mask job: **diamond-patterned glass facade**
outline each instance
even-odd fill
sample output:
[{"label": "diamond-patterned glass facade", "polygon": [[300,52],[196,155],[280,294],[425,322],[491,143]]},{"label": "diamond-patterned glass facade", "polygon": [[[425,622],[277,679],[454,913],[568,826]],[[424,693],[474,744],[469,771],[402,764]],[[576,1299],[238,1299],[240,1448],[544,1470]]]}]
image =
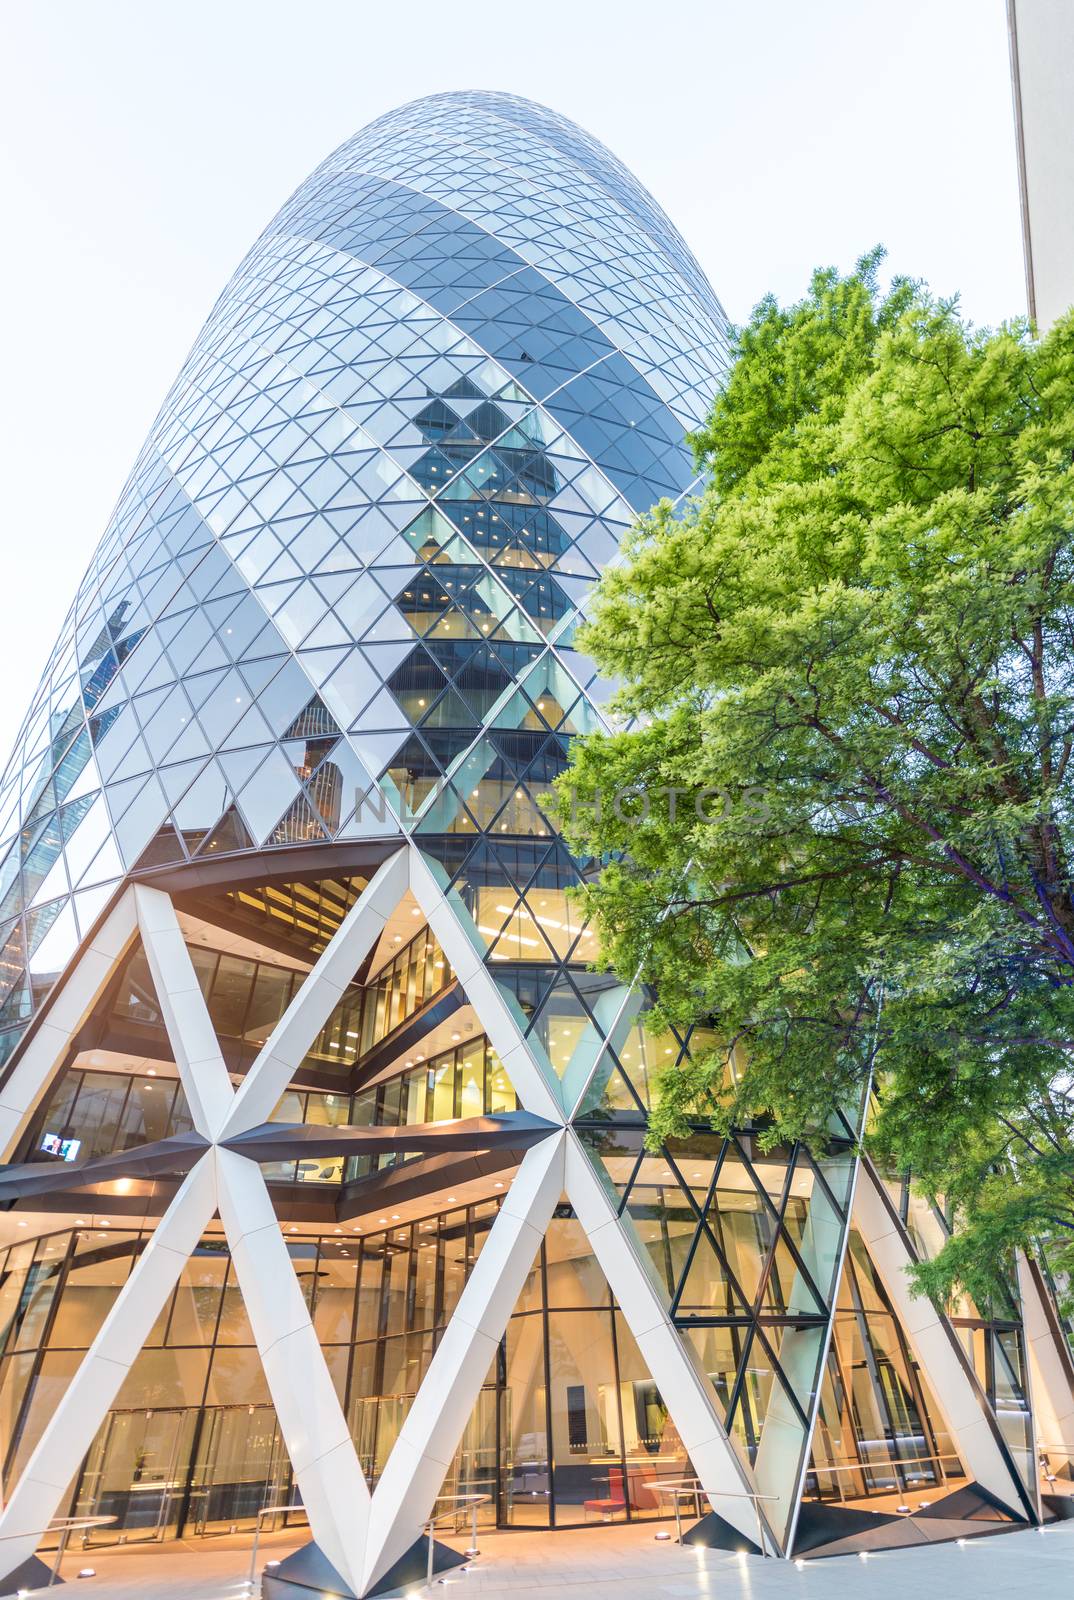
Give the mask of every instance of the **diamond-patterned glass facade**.
[{"label": "diamond-patterned glass facade", "polygon": [[[834,1545],[826,1502],[862,1505],[921,1481],[963,1498],[953,1516],[1007,1524],[1033,1495],[1019,1314],[959,1322],[947,1373],[929,1387],[896,1306],[917,1227],[904,1199],[890,1229],[856,1213],[856,1128],[836,1127],[827,1153],[764,1146],[761,1128],[718,1139],[706,1126],[654,1153],[644,1144],[653,1075],[712,1045],[711,1029],[653,1032],[644,993],[593,967],[597,940],[570,893],[583,875],[543,810],[574,736],[601,727],[608,690],[573,643],[588,592],[638,512],[693,483],[684,433],[704,418],[727,368],[728,323],[673,225],[612,155],[560,116],[507,95],[448,93],[390,112],[335,151],[284,205],[233,275],[167,397],[78,592],[0,786],[0,1108],[9,1158],[0,1195],[28,1212],[0,1265],[0,1541],[30,1541],[59,1505],[131,1523],[131,1486],[158,1457],[184,1489],[155,1508],[159,1537],[246,1525],[259,1504],[300,1493],[345,1593],[366,1593],[415,1536],[441,1488],[416,1471],[400,1491],[397,1438],[419,1459],[432,1426],[454,1428],[452,1491],[488,1493],[487,1520],[546,1527],[667,1515],[666,1486],[696,1471],[724,1536],[779,1552]],[[997,1441],[971,1445],[939,1415],[943,1384],[996,1422]],[[307,1409],[350,1485],[346,1517],[308,1460]],[[106,1396],[84,1378],[102,1351],[120,1387]],[[273,1366],[280,1317],[300,1354]],[[178,1264],[164,1288],[153,1252],[160,1246]],[[149,1319],[132,1345],[125,1297]]]},{"label": "diamond-patterned glass facade", "polygon": [[[235,273],[167,397],[76,598],[5,772],[0,798],[0,1049],[7,1056],[49,984],[130,870],[217,855],[417,828],[473,900],[494,960],[566,961],[578,943],[562,894],[575,875],[538,809],[572,734],[598,724],[589,668],[570,646],[580,604],[635,512],[686,489],[692,473],[682,434],[704,416],[726,363],[726,318],[686,247],[653,201],[606,150],[554,114],[504,95],[443,95],[385,116],[334,152],[284,206]],[[552,896],[560,914],[537,927],[525,901],[537,889]],[[359,803],[378,784],[385,800]],[[470,852],[480,834],[498,842]]]}]

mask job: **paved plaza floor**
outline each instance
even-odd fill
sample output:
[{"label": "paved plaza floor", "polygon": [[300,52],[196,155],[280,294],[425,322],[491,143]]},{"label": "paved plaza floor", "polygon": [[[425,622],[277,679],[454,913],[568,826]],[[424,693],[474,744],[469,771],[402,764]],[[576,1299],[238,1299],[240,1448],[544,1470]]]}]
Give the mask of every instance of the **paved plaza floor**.
[{"label": "paved plaza floor", "polygon": [[[796,1564],[683,1547],[654,1539],[654,1525],[597,1527],[571,1532],[506,1532],[481,1534],[481,1556],[466,1573],[450,1574],[430,1592],[444,1600],[500,1600],[539,1600],[748,1600],[972,1600],[1057,1600],[1074,1594],[1074,1520],[1039,1531],[1027,1531],[950,1544],[872,1555],[865,1561],[856,1555]],[[65,1561],[63,1572],[73,1600],[253,1600],[258,1590],[248,1588],[249,1540],[239,1538],[97,1552]],[[265,1539],[262,1559],[282,1558],[295,1544],[294,1534]],[[78,1567],[91,1564],[95,1577],[77,1580]],[[415,1597],[429,1592],[417,1586],[401,1592]]]}]

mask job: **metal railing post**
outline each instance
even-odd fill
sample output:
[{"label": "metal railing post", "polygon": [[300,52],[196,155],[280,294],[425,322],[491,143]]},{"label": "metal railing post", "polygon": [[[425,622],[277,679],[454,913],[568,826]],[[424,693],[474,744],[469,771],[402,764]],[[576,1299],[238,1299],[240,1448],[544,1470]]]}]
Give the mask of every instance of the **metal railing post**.
[{"label": "metal railing post", "polygon": [[39,1539],[53,1533],[59,1534],[56,1556],[45,1587],[51,1588],[60,1580],[60,1568],[67,1549],[71,1532],[77,1529],[88,1530],[113,1524],[118,1520],[115,1515],[90,1517],[60,1518],[53,1519],[45,1529],[4,1536],[0,1543],[31,1537]]},{"label": "metal railing post", "polygon": [[471,1510],[471,1547],[463,1553],[470,1559],[480,1554],[477,1543],[478,1531],[478,1510],[480,1505],[489,1501],[491,1497],[487,1494],[449,1494],[438,1496],[438,1500],[448,1500],[452,1502],[451,1509],[437,1512],[435,1502],[431,1515],[424,1528],[428,1541],[426,1587],[431,1588],[433,1583],[435,1526],[438,1520],[451,1519],[453,1532],[457,1534],[460,1515],[465,1516],[467,1504]]},{"label": "metal railing post", "polygon": [[247,1587],[253,1590],[256,1580],[256,1567],[261,1529],[261,1517],[260,1512],[255,1520],[254,1538],[251,1552],[250,1563],[247,1581]]},{"label": "metal railing post", "polygon": [[765,1536],[762,1518],[760,1508],[760,1495],[752,1496],[758,1531],[758,1539],[760,1552],[763,1558],[767,1558],[767,1552]]},{"label": "metal railing post", "polygon": [[305,1511],[304,1506],[286,1503],[282,1505],[270,1504],[259,1509],[255,1517],[255,1527],[246,1587],[252,1591],[256,1582],[256,1565],[264,1517],[270,1515],[284,1515],[291,1511]]},{"label": "metal railing post", "polygon": [[51,1587],[58,1581],[62,1561],[65,1554],[71,1530],[69,1526],[65,1526],[62,1530],[58,1544],[56,1559],[49,1575],[47,1587]]},{"label": "metal railing post", "polygon": [[[688,1494],[695,1498],[695,1509],[700,1516],[701,1495],[704,1491],[699,1480],[662,1480],[656,1479],[652,1481],[652,1491],[659,1499],[669,1493],[673,1498],[676,1526],[676,1542],[682,1544],[681,1497]],[[746,1498],[752,1502],[757,1525],[759,1551],[764,1559],[769,1556],[763,1518],[760,1508],[762,1501],[775,1501],[778,1497],[759,1494],[751,1491],[724,1491],[725,1498]]]}]

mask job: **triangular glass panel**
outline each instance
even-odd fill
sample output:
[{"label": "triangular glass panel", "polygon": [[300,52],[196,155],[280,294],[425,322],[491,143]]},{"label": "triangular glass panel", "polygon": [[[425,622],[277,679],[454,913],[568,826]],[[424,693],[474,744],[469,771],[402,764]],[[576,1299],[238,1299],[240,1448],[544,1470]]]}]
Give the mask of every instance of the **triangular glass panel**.
[{"label": "triangular glass panel", "polygon": [[[680,1336],[691,1346],[714,1391],[721,1419],[726,1421],[734,1392],[736,1381],[751,1334],[751,1325],[747,1320],[721,1325],[683,1322],[679,1327]],[[742,1449],[740,1440],[732,1436],[732,1441],[744,1465],[748,1465],[748,1457]]]},{"label": "triangular glass panel", "polygon": [[702,1224],[698,1230],[695,1244],[683,1277],[675,1306],[676,1320],[685,1323],[698,1318],[748,1318],[750,1310],[738,1292],[707,1228]]},{"label": "triangular glass panel", "polygon": [[328,835],[324,826],[317,816],[304,794],[295,799],[271,832],[265,843],[272,845],[312,842],[326,839]]},{"label": "triangular glass panel", "polygon": [[669,1305],[685,1271],[698,1224],[697,1209],[679,1183],[674,1170],[664,1155],[645,1152],[632,1178],[623,1214],[633,1220],[639,1241],[667,1295]]},{"label": "triangular glass panel", "polygon": [[841,1253],[846,1217],[845,1206],[837,1205],[829,1180],[837,1193],[847,1196],[856,1157],[850,1149],[841,1154],[830,1152],[820,1159],[819,1168],[801,1148],[797,1153],[783,1215],[783,1226],[810,1280],[826,1304],[830,1303],[834,1289],[834,1279]]},{"label": "triangular glass panel", "polygon": [[138,871],[150,867],[167,865],[186,860],[184,848],[174,828],[169,824],[165,824],[149,841],[135,865],[133,870]]},{"label": "triangular glass panel", "polygon": [[579,1121],[601,1121],[623,1114],[642,1119],[646,1114],[646,1109],[618,1064],[614,1052],[606,1048],[601,1055],[575,1115]]},{"label": "triangular glass panel", "polygon": [[478,931],[488,944],[489,960],[499,962],[556,963],[556,952],[544,930],[536,921],[521,898],[513,899],[508,891],[494,889],[481,891],[479,910],[481,918],[477,923]]},{"label": "triangular glass panel", "polygon": [[628,989],[609,974],[577,972],[570,974],[564,969],[555,979],[529,1029],[531,1035],[539,1040],[558,1076],[572,1087],[567,1099],[572,1101],[592,1071],[606,1038],[627,997]]},{"label": "triangular glass panel", "polygon": [[253,848],[254,843],[237,807],[233,803],[226,811],[219,821],[205,837],[198,851],[198,855],[223,854]]},{"label": "triangular glass panel", "polygon": [[792,1249],[786,1231],[781,1226],[776,1232],[769,1263],[762,1287],[759,1308],[762,1313],[775,1316],[784,1316],[796,1314],[825,1316],[827,1308],[802,1261]]}]

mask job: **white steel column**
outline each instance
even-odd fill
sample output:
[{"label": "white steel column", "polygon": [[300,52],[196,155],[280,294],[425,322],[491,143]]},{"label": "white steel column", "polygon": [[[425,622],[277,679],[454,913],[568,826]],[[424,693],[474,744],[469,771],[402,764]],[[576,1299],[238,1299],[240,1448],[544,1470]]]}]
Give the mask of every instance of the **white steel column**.
[{"label": "white steel column", "polygon": [[1074,1361],[1048,1301],[1048,1289],[1042,1279],[1039,1267],[1018,1252],[1018,1279],[1030,1389],[1035,1441],[1041,1448],[1041,1453],[1066,1457],[1067,1465],[1074,1465]]},{"label": "white steel column", "polygon": [[18,1567],[33,1554],[43,1530],[57,1514],[60,1503],[198,1241],[217,1207],[213,1158],[210,1152],[191,1170],[155,1230],[59,1402],[17,1482],[0,1518],[0,1577]]},{"label": "white steel column", "polygon": [[527,1151],[469,1277],[392,1450],[374,1494],[369,1542],[360,1592],[365,1593],[414,1543],[431,1511],[526,1278],[563,1189],[565,1133],[559,1131]]},{"label": "white steel column", "polygon": [[134,889],[139,929],[161,1013],[194,1125],[198,1132],[211,1141],[217,1137],[234,1094],[217,1039],[172,902],[165,892],[137,884]]},{"label": "white steel column", "polygon": [[[808,1421],[805,1428],[781,1381],[776,1377],[771,1385],[753,1467],[753,1477],[758,1492],[771,1497],[765,1508],[787,1554],[801,1485],[808,1462],[808,1452],[821,1395],[820,1355],[826,1353],[838,1287],[834,1269],[841,1259],[848,1222],[830,1203],[818,1179],[814,1179],[797,1250],[805,1262],[813,1267],[817,1293],[829,1295],[826,1307],[828,1322],[818,1340],[816,1328],[784,1327],[781,1344],[777,1342],[777,1330],[768,1330],[768,1337],[789,1385],[793,1387]],[[799,1268],[795,1266],[785,1307],[788,1317],[796,1311],[816,1314],[818,1308]]]},{"label": "white steel column", "polygon": [[[852,1162],[851,1174],[842,1204],[843,1222],[834,1261],[828,1298],[828,1319],[816,1374],[816,1389],[809,1415],[810,1426],[803,1446],[797,1478],[793,1491],[793,1503],[785,1537],[785,1555],[789,1558],[793,1553],[806,1479],[810,1466],[823,1393],[825,1376],[834,1337],[840,1292],[846,1267],[852,1222],[854,1198],[863,1163],[861,1153],[855,1153],[846,1158]],[[831,1221],[831,1203],[826,1196],[822,1199],[819,1185],[815,1184],[809,1204],[807,1233],[819,1228],[815,1208],[819,1202],[826,1206]],[[842,1157],[833,1156],[829,1158],[816,1158],[815,1165],[827,1182]],[[833,1199],[837,1199],[840,1191],[839,1181],[828,1181]],[[868,1100],[866,1091],[858,1124],[859,1138]],[[819,1236],[815,1241],[814,1260],[823,1259]]]},{"label": "white steel column", "polygon": [[221,1138],[231,1138],[268,1120],[305,1055],[353,977],[359,965],[376,942],[408,887],[408,854],[404,846],[381,865],[341,923],[263,1047],[231,1101],[222,1125]]},{"label": "white steel column", "polygon": [[88,1017],[130,945],[136,930],[134,891],[127,888],[54,993],[0,1093],[0,1153],[7,1159],[49,1084],[79,1028]]},{"label": "white steel column", "polygon": [[853,1221],[864,1241],[915,1358],[927,1380],[952,1442],[971,1478],[1020,1516],[1026,1513],[1015,1470],[999,1442],[986,1399],[971,1372],[966,1367],[947,1324],[926,1296],[913,1296],[906,1268],[914,1261],[897,1220],[892,1214],[869,1161],[863,1161],[854,1197]]},{"label": "white steel column", "polygon": [[263,1177],[256,1163],[227,1150],[216,1150],[220,1213],[245,1307],[252,1328],[281,1431],[319,1549],[357,1594],[370,1514],[370,1496],[350,1433]]}]

